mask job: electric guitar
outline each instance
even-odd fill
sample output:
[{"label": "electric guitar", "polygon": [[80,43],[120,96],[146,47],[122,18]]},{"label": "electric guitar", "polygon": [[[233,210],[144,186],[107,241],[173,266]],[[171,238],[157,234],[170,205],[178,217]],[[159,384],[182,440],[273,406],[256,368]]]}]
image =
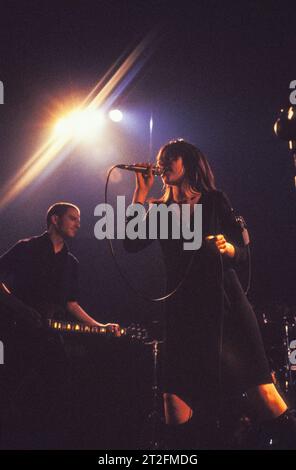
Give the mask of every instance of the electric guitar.
[{"label": "electric guitar", "polygon": [[148,338],[148,333],[146,329],[137,324],[132,324],[127,327],[119,327],[119,331],[110,331],[107,327],[101,326],[89,326],[84,324],[72,322],[62,321],[51,319],[47,319],[47,326],[49,329],[57,331],[63,333],[68,333],[73,335],[77,334],[90,335],[100,335],[106,337],[112,337],[119,338],[126,337],[132,340],[142,341],[146,341]]},{"label": "electric guitar", "polygon": [[[14,321],[19,319],[26,322],[27,326],[43,328],[63,333],[93,335],[99,335],[107,337],[126,337],[130,339],[145,342],[148,338],[148,334],[146,329],[137,324],[132,324],[126,328],[120,327],[118,331],[112,331],[108,328],[103,326],[89,326],[81,323],[52,319],[52,318],[43,320],[47,315],[52,316],[52,310],[56,311],[56,306],[53,306],[47,305],[42,308],[42,317],[37,310],[32,309],[23,302],[14,296],[6,286],[2,283],[0,283],[0,305],[2,303],[11,309],[16,315]],[[63,309],[60,309],[59,314],[63,313]]]}]

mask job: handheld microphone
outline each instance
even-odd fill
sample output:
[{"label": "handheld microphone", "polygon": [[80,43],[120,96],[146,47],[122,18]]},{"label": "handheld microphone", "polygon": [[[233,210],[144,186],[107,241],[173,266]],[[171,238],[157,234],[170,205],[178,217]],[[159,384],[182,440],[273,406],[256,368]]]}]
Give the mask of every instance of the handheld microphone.
[{"label": "handheld microphone", "polygon": [[235,216],[236,221],[240,227],[242,232],[243,242],[244,240],[244,245],[247,246],[250,244],[250,239],[246,223],[243,217],[244,216],[238,215],[240,216]]},{"label": "handheld microphone", "polygon": [[[127,165],[129,164],[119,164],[115,166],[120,169],[137,172],[144,173],[142,174],[148,173],[148,168],[145,166],[144,166],[133,164]],[[165,171],[165,169],[161,169],[155,166],[153,166],[152,169],[152,174],[155,176],[162,176],[162,175]]]}]

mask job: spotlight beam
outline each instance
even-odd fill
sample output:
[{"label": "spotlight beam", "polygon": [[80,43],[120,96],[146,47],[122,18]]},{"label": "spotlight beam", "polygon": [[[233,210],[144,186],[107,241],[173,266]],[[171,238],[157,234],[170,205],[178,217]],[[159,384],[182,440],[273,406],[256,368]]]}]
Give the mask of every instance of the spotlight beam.
[{"label": "spotlight beam", "polygon": [[[97,83],[78,108],[78,109],[95,110],[102,106],[108,99],[112,99],[112,94],[124,79],[124,87],[119,91],[122,93],[124,89],[133,79],[145,62],[149,55],[147,52],[148,47],[151,43],[155,36],[155,33],[150,33],[147,37],[143,39],[129,55],[119,67],[117,60],[101,80]],[[22,167],[16,175],[8,182],[0,193],[0,211],[13,200],[44,171],[50,165],[69,142],[70,138],[50,137],[33,155]],[[59,160],[60,165],[69,152],[64,152],[63,156]],[[139,65],[139,60],[143,55],[146,51],[146,56]]]}]

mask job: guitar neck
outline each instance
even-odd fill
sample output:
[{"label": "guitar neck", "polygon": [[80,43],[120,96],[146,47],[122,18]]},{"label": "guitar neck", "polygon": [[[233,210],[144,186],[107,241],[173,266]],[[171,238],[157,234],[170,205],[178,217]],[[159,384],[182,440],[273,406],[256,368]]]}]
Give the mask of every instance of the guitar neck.
[{"label": "guitar neck", "polygon": [[[113,333],[105,327],[101,326],[89,326],[84,324],[71,322],[67,322],[50,319],[48,319],[47,324],[49,328],[57,331],[73,333],[92,334],[102,335],[108,336],[112,335],[117,336]],[[126,336],[127,332],[126,328],[120,328],[120,332],[119,336]]]}]

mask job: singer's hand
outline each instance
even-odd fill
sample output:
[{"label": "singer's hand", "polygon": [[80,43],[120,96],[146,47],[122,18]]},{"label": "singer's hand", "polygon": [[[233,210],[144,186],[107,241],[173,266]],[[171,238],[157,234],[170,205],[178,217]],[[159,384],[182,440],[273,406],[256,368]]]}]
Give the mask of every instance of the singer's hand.
[{"label": "singer's hand", "polygon": [[152,172],[152,169],[153,165],[151,164],[142,163],[138,163],[136,164],[145,167],[147,167],[147,173],[136,172],[136,187],[133,200],[133,203],[138,203],[136,202],[144,203],[154,183],[154,176]]},{"label": "singer's hand", "polygon": [[233,245],[231,243],[227,242],[223,234],[219,234],[215,236],[214,235],[210,235],[206,237],[206,240],[211,243],[214,243],[215,246],[219,251],[222,255],[226,255],[230,257],[231,258],[233,258],[235,254],[235,249]]}]

